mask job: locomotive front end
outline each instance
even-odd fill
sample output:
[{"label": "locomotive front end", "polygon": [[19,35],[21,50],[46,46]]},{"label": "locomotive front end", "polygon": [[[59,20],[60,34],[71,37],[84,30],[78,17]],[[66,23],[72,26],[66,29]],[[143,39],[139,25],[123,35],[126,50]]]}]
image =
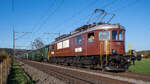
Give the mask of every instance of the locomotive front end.
[{"label": "locomotive front end", "polygon": [[125,55],[125,31],[124,27],[118,24],[113,24],[115,25],[108,25],[103,27],[103,30],[100,30],[99,33],[100,50],[100,55],[101,63],[100,63],[102,67],[106,70],[112,71],[116,70],[114,71],[124,71],[129,68],[130,62],[130,58],[126,56]]}]

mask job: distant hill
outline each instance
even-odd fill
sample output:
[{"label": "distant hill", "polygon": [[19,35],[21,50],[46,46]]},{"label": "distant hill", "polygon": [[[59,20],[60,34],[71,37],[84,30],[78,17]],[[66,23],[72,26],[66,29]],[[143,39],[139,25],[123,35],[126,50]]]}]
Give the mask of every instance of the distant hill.
[{"label": "distant hill", "polygon": [[142,51],[137,51],[137,53],[138,53],[141,54],[139,53],[144,54],[150,54],[150,50],[144,50]]},{"label": "distant hill", "polygon": [[142,55],[147,58],[150,57],[150,50],[145,50],[141,51],[139,51],[136,53]]}]

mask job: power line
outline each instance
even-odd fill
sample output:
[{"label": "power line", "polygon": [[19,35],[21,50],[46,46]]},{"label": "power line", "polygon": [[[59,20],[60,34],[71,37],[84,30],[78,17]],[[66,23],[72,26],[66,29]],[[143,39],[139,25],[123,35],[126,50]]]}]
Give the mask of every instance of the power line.
[{"label": "power line", "polygon": [[[47,17],[47,15],[48,14],[50,14],[52,12],[50,11],[56,2],[56,0],[55,0],[52,2],[51,3],[48,8],[48,12],[43,13],[46,14],[46,15],[42,15],[40,18],[40,21]],[[38,22],[37,24],[33,26],[32,30],[34,31],[37,27],[39,24]]]},{"label": "power line", "polygon": [[45,25],[48,19],[57,12],[58,9],[63,5],[64,1],[65,0],[62,0],[62,1],[59,6],[56,7],[56,8],[52,13],[48,14],[48,15],[45,19],[40,25],[37,30],[38,32],[40,29],[40,27],[41,29],[43,25]]},{"label": "power line", "polygon": [[[50,14],[52,12],[50,11],[56,2],[56,0],[54,0],[52,2],[50,2],[49,7],[48,7],[48,12],[43,13],[46,14],[46,15],[43,15],[41,16],[39,21],[40,23],[37,23],[34,25],[32,29],[32,36],[31,36],[31,41],[33,39],[33,35],[38,27],[39,24],[42,23],[42,20],[44,20],[45,18],[47,18],[47,14]],[[51,0],[50,0],[51,1]]]},{"label": "power line", "polygon": [[14,0],[11,0],[11,9],[13,13],[14,11]]},{"label": "power line", "polygon": [[[44,25],[47,20],[50,16],[51,15],[54,13],[51,9],[54,8],[55,3],[56,4],[56,0],[53,0],[52,2],[50,2],[49,7],[48,7],[48,12],[43,13],[47,15],[43,15],[40,17],[40,23],[37,23],[36,25],[33,26],[33,28],[32,28],[32,36],[31,36],[31,41],[33,38],[34,35],[33,34],[35,34],[37,30],[38,31],[44,23]],[[50,0],[51,1],[51,0]],[[42,21],[43,20],[43,21]]]},{"label": "power line", "polygon": [[14,39],[17,40],[23,38],[24,36],[30,33],[33,33],[31,32],[14,32],[17,33],[22,33],[24,34]]},{"label": "power line", "polygon": [[112,0],[112,1],[106,4],[101,8],[104,9],[112,5],[118,1],[119,0]]},{"label": "power line", "polygon": [[[44,19],[42,23],[41,21],[41,24],[37,27],[37,32],[36,31],[34,31],[32,32],[35,33],[36,32],[36,33],[41,29],[44,28],[42,26],[46,24],[46,23],[49,18],[50,17],[56,13],[59,8],[63,5],[64,1],[65,0],[62,0],[62,1],[59,6],[56,7],[53,11],[54,12],[49,13],[45,19]],[[33,35],[32,38],[30,39],[33,39]]]},{"label": "power line", "polygon": [[137,0],[136,0],[132,2],[127,4],[127,5],[122,6],[122,7],[112,10],[112,12],[116,12],[122,9],[124,9],[128,7],[130,7],[134,5],[139,1]]}]

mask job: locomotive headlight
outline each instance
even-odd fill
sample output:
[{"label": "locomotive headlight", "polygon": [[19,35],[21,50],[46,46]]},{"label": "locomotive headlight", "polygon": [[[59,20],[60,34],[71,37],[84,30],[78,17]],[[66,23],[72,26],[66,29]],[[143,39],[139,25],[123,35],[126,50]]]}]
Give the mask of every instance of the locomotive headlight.
[{"label": "locomotive headlight", "polygon": [[127,59],[127,62],[130,62],[130,59]]},{"label": "locomotive headlight", "polygon": [[116,54],[116,50],[114,49],[112,49],[112,54]]}]

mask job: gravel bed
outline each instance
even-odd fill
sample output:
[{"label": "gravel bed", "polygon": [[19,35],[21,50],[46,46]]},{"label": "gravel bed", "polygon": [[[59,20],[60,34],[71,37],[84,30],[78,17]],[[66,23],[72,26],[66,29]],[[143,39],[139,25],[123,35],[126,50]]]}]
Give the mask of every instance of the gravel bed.
[{"label": "gravel bed", "polygon": [[65,82],[58,79],[44,72],[37,69],[26,64],[22,64],[25,72],[31,77],[34,82],[35,80],[35,84],[67,84]]}]

